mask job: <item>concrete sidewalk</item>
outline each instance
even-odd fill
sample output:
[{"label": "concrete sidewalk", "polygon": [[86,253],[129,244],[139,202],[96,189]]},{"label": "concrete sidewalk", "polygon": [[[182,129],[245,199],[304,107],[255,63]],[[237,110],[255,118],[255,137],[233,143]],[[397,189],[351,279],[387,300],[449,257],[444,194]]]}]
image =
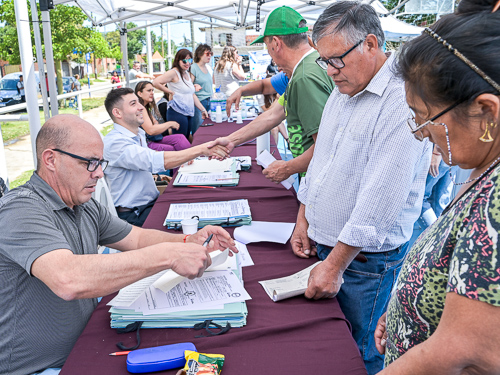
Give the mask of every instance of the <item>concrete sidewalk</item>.
[{"label": "concrete sidewalk", "polygon": [[[7,167],[7,171],[9,182],[13,181],[17,178],[24,172],[34,169],[34,162],[30,134],[22,137],[17,141],[5,147],[5,154]],[[90,123],[99,131],[100,131],[106,126],[112,123],[104,107],[103,106],[84,112],[82,118]],[[79,111],[74,111],[77,116]]]}]

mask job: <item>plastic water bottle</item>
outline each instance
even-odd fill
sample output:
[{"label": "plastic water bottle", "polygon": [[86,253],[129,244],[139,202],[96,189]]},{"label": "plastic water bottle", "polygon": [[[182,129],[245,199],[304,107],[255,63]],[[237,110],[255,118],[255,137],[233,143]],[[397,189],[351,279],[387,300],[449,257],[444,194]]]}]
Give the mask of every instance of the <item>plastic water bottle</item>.
[{"label": "plastic water bottle", "polygon": [[215,93],[211,99],[210,106],[210,116],[212,121],[216,123],[217,117],[217,107],[220,107],[220,109],[222,113],[222,121],[227,121],[226,104],[227,97],[224,93],[220,91],[220,85],[219,87],[215,89]]},{"label": "plastic water bottle", "polygon": [[240,110],[242,115],[242,119],[246,119],[247,117],[247,106],[245,101],[243,99],[240,104]]}]

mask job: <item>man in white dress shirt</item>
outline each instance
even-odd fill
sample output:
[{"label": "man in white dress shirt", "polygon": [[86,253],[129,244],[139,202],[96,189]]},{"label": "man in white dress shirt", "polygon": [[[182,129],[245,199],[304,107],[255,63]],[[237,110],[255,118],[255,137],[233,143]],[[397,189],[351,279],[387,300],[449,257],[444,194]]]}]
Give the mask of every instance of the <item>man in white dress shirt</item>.
[{"label": "man in white dress shirt", "polygon": [[[430,159],[430,150],[427,144],[415,141],[405,122],[410,115],[406,102],[403,82],[392,74],[393,56],[388,57],[383,51],[384,36],[377,14],[370,5],[349,1],[342,1],[329,6],[314,25],[313,38],[321,57],[317,61],[334,80],[336,87],[325,106],[312,160],[297,194],[301,204],[292,241],[293,253],[304,258],[316,255],[324,261],[311,272],[305,297],[317,299],[337,297],[342,310],[352,325],[352,331],[370,375],[382,370],[383,359],[376,350],[373,336],[377,321],[385,309],[389,295],[407,249],[407,242],[411,236],[413,224],[418,217],[421,208],[425,179]],[[318,246],[312,246],[312,239]]]},{"label": "man in white dress shirt", "polygon": [[104,158],[110,162],[105,174],[109,183],[112,197],[119,217],[136,226],[142,226],[159,194],[151,173],[163,172],[169,169],[174,168],[201,155],[223,157],[227,156],[226,148],[222,146],[216,146],[210,149],[211,143],[207,143],[189,148],[181,151],[156,151],[148,148],[144,130],[140,127],[143,123],[144,110],[133,90],[129,88],[119,88],[109,92],[105,100],[105,107],[111,118],[115,123],[114,128],[104,139]]}]

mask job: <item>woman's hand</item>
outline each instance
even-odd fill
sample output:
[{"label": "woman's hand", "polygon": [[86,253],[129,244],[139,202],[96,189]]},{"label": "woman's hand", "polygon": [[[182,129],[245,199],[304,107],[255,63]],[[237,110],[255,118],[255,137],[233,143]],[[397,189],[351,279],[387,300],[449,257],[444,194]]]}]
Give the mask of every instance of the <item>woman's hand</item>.
[{"label": "woman's hand", "polygon": [[197,92],[201,90],[202,89],[201,85],[197,84],[194,84],[195,92]]},{"label": "woman's hand", "polygon": [[202,112],[202,119],[206,119],[209,118],[209,114],[208,114],[207,110],[204,109]]},{"label": "woman's hand", "polygon": [[180,124],[174,121],[170,121],[168,122],[169,126],[169,130],[170,129],[178,130],[180,128]]}]

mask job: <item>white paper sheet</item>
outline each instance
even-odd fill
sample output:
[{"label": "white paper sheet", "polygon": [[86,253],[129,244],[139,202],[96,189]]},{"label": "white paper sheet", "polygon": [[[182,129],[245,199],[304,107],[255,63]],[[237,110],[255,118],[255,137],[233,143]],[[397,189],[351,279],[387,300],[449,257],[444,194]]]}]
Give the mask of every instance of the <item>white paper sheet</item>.
[{"label": "white paper sheet", "polygon": [[[273,155],[268,152],[270,151],[264,150],[258,156],[256,160],[258,164],[265,168],[266,168],[272,163],[276,160]],[[281,183],[286,189],[290,189],[295,181],[295,177],[291,176],[286,180],[282,181]]]},{"label": "white paper sheet", "polygon": [[236,228],[234,232],[234,239],[244,244],[255,242],[275,242],[285,244],[292,235],[295,223],[266,222],[260,221],[252,221],[251,225],[246,225]]},{"label": "white paper sheet", "polygon": [[251,298],[244,288],[239,279],[234,272],[225,270],[226,271],[215,271],[207,272],[200,278],[192,280],[185,279],[167,293],[153,287],[146,289],[146,305],[141,306],[141,310],[144,314],[166,312],[184,311],[187,309],[194,309],[199,310],[211,308],[218,305],[236,302],[242,302]]},{"label": "white paper sheet", "polygon": [[[169,270],[166,272],[152,284],[154,287],[159,289],[166,293],[186,278],[178,274],[174,270]],[[227,249],[222,252],[218,250],[211,252],[210,255],[212,262],[211,266],[207,268],[205,272],[213,270],[220,266],[224,264],[228,258],[229,249]],[[227,270],[227,265],[226,268],[222,268]]]},{"label": "white paper sheet", "polygon": [[216,159],[203,159],[199,160],[195,159],[192,164],[184,164],[179,168],[179,172],[184,174],[209,173],[222,173],[227,171],[231,171],[231,168],[234,161],[230,158],[221,161]]},{"label": "white paper sheet", "polygon": [[246,245],[236,240],[235,239],[235,244],[238,250],[239,250],[238,255],[239,265],[242,267],[251,266],[255,265],[250,255]]},{"label": "white paper sheet", "polygon": [[121,307],[129,307],[143,294],[145,290],[164,274],[170,270],[165,270],[156,274],[137,281],[121,289],[117,295],[111,301],[106,304],[110,306]]}]

